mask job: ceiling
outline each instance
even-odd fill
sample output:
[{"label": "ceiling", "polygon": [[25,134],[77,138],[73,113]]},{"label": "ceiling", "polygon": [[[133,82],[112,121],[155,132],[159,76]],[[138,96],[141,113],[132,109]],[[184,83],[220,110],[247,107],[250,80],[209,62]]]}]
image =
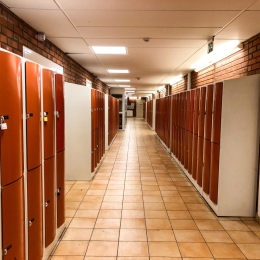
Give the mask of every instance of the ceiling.
[{"label": "ceiling", "polygon": [[[215,1],[201,0],[92,0],[1,0],[14,13],[38,31],[46,33],[46,38],[52,42],[85,68],[111,87],[127,86],[135,88],[140,95],[150,93],[165,84],[169,84],[174,77],[187,74],[192,69],[192,65],[207,53],[207,41],[215,35],[214,47],[231,40],[244,41],[260,32],[260,0],[219,0]],[[100,55],[94,54],[90,46],[127,46],[127,55]],[[109,74],[107,69],[128,69],[130,74]],[[114,79],[130,79],[129,83],[117,83]],[[143,38],[150,38],[147,43]]]}]

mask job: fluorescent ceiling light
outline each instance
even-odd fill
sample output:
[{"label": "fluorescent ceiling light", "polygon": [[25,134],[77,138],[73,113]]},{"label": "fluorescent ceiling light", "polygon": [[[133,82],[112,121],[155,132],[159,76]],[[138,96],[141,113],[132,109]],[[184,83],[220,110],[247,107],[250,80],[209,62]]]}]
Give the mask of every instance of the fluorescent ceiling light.
[{"label": "fluorescent ceiling light", "polygon": [[111,73],[129,73],[129,70],[125,70],[115,69],[108,69],[108,72]]},{"label": "fluorescent ceiling light", "polygon": [[126,88],[130,88],[132,86],[130,85],[117,85],[120,87]]},{"label": "fluorescent ceiling light", "polygon": [[180,74],[179,76],[173,77],[170,82],[170,85],[172,85],[178,82],[182,79],[182,77]]},{"label": "fluorescent ceiling light", "polygon": [[128,79],[115,79],[116,82],[130,82],[130,80]]},{"label": "fluorescent ceiling light", "polygon": [[125,92],[130,93],[135,93],[137,91],[132,90],[128,90]]},{"label": "fluorescent ceiling light", "polygon": [[203,56],[199,61],[192,66],[192,70],[193,69],[197,72],[221,60],[242,49],[242,46],[238,40],[232,40],[234,41],[229,41],[215,48],[212,52],[208,54]]},{"label": "fluorescent ceiling light", "polygon": [[93,51],[97,54],[126,54],[126,52],[127,54],[126,47],[114,47],[98,46],[93,46],[91,47]]},{"label": "fluorescent ceiling light", "polygon": [[126,87],[126,89],[125,87],[126,91],[131,90],[136,90],[136,88],[134,88],[128,87],[130,88]]}]

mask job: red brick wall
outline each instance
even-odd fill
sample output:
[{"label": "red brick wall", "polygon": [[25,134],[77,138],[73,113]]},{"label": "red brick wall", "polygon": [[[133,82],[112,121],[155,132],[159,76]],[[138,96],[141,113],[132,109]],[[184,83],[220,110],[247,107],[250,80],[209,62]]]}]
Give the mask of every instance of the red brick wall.
[{"label": "red brick wall", "polygon": [[172,95],[182,92],[185,90],[187,90],[187,87],[188,77],[189,76],[185,75],[182,80],[172,85],[172,92],[171,90]]},{"label": "red brick wall", "polygon": [[74,83],[77,84],[86,85],[86,79],[91,80],[93,88],[98,89],[105,93],[109,93],[109,89],[107,85],[102,82],[71,58],[67,55],[51,42],[47,40],[40,42],[35,39],[35,35],[37,31],[27,24],[8,9],[0,3],[0,47],[23,57],[23,46],[27,47],[63,67],[64,67],[64,77],[66,82]]},{"label": "red brick wall", "polygon": [[254,36],[243,43],[243,49],[220,61],[198,72],[191,72],[192,88],[200,87],[207,84],[224,80],[242,77],[250,75],[259,74],[260,72],[260,34]]}]

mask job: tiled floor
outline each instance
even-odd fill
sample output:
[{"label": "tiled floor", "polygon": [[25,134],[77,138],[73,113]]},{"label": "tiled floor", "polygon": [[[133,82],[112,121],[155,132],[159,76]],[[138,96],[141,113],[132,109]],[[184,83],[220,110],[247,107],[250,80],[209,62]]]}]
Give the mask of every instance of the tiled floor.
[{"label": "tiled floor", "polygon": [[120,132],[106,156],[93,181],[89,182],[70,181],[66,182],[67,189],[66,202],[66,223],[67,229],[52,256],[51,260],[154,260],[201,259],[205,260],[216,259],[260,259],[260,225],[251,218],[220,218],[216,217],[160,143],[154,134],[141,119],[129,119],[127,125],[127,129]]}]

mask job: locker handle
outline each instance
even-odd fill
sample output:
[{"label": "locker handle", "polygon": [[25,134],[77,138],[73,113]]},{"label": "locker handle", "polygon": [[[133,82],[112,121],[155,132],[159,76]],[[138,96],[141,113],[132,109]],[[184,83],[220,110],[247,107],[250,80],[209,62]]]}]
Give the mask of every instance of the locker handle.
[{"label": "locker handle", "polygon": [[59,118],[60,116],[60,111],[56,111],[56,117]]},{"label": "locker handle", "polygon": [[9,249],[10,250],[12,248],[12,244],[11,243],[8,247],[3,250],[3,254],[6,255],[7,255]]},{"label": "locker handle", "polygon": [[35,219],[33,217],[30,221],[29,219],[29,226],[33,226],[32,225]]},{"label": "locker handle", "polygon": [[28,119],[33,116],[33,113],[29,113],[25,116],[27,116],[27,120]]},{"label": "locker handle", "polygon": [[57,189],[57,196],[60,196],[61,194],[61,187]]},{"label": "locker handle", "polygon": [[45,207],[49,207],[48,206],[50,202],[50,200],[48,200],[47,202],[46,200]]}]

